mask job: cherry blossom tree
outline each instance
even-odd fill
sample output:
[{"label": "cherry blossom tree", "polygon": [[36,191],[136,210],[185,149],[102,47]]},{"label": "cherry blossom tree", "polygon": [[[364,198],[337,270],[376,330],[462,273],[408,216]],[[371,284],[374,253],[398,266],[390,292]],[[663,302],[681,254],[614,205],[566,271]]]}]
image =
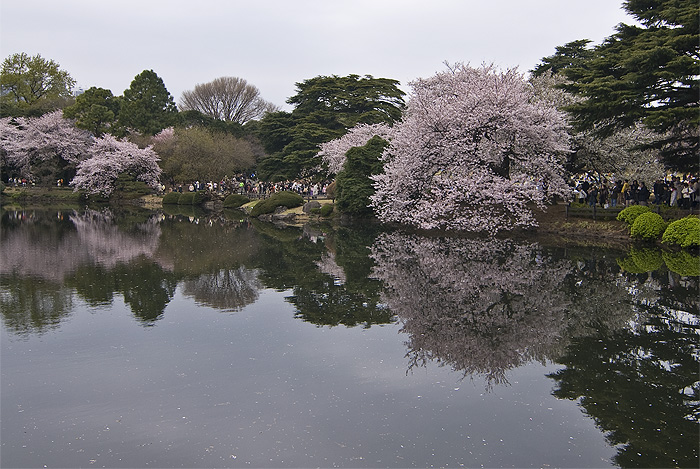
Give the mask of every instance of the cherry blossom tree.
[{"label": "cherry blossom tree", "polygon": [[74,165],[86,158],[89,154],[89,149],[93,142],[91,135],[87,132],[76,128],[73,121],[62,117],[62,111],[55,111],[36,118],[6,118],[0,119],[0,149],[4,151],[7,163],[17,169],[25,177],[32,178],[38,166],[50,160],[62,160],[64,164]]},{"label": "cherry blossom tree", "polygon": [[137,145],[127,141],[118,139],[110,135],[106,135],[98,139],[90,149],[91,157],[79,163],[76,177],[69,183],[77,189],[82,189],[91,194],[101,194],[108,197],[114,191],[117,178],[120,174],[126,173],[130,174],[154,188],[158,187],[161,170],[158,164],[158,156],[151,146],[141,149]]},{"label": "cherry blossom tree", "polygon": [[429,79],[419,79],[411,83],[413,89],[403,120],[394,126],[390,145],[383,154],[384,173],[374,177],[376,190],[371,203],[381,221],[415,226],[423,229],[437,229],[496,232],[513,228],[537,226],[529,203],[543,210],[553,195],[569,198],[570,190],[563,177],[562,157],[568,150],[568,137],[564,115],[545,100],[536,99],[534,90],[514,68],[502,72],[485,65],[478,68],[457,64]]},{"label": "cherry blossom tree", "polygon": [[339,138],[320,145],[320,150],[317,156],[321,157],[323,163],[327,164],[329,173],[336,174],[340,172],[345,162],[347,151],[351,148],[365,146],[369,140],[375,136],[379,136],[385,140],[390,140],[391,132],[391,127],[384,123],[374,124],[367,124],[361,123],[350,129],[346,134]]}]

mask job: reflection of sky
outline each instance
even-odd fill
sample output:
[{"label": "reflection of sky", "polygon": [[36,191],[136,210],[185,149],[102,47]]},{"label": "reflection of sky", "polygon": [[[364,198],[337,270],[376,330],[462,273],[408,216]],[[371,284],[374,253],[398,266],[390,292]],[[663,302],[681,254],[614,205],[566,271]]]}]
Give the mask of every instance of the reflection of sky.
[{"label": "reflection of sky", "polygon": [[558,401],[550,395],[552,382],[544,375],[555,367],[530,364],[508,374],[511,384],[485,393],[483,381],[460,380],[461,374],[433,365],[407,373],[406,349],[397,324],[369,328],[319,327],[294,319],[294,307],[283,300],[290,292],[261,291],[258,301],[236,313],[227,314],[197,305],[178,290],[161,320],[152,328],[140,327],[125,305],[116,299],[113,309],[95,310],[79,305],[74,315],[56,332],[20,340],[2,331],[2,467],[23,465],[151,467],[209,467],[234,466],[271,467],[348,466],[385,467],[465,465],[602,467],[613,453],[600,433],[572,401]]}]

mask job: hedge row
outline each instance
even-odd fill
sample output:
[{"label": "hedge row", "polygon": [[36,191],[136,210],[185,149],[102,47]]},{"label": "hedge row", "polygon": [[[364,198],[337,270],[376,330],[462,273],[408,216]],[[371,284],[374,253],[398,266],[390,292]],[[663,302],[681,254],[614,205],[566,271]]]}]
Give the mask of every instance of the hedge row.
[{"label": "hedge row", "polygon": [[208,197],[206,191],[199,191],[195,192],[187,192],[183,193],[173,192],[169,192],[163,197],[162,202],[165,205],[171,204],[184,205],[200,205],[207,201]]},{"label": "hedge row", "polygon": [[626,222],[630,229],[630,234],[633,238],[651,241],[660,239],[664,243],[677,245],[684,248],[700,247],[700,218],[692,215],[670,223],[665,222],[659,214],[652,212],[648,206],[643,206],[635,205],[624,209],[617,215],[617,220]]}]

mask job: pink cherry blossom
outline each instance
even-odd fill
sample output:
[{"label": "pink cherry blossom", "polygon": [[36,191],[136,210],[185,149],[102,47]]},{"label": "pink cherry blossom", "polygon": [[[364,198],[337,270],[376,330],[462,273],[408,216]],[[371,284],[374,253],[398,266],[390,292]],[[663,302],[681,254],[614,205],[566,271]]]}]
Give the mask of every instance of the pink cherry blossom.
[{"label": "pink cherry blossom", "polygon": [[159,178],[161,170],[158,164],[158,156],[150,145],[142,150],[135,144],[124,140],[120,140],[107,134],[95,141],[94,145],[90,149],[90,157],[78,164],[77,176],[69,183],[77,189],[82,189],[91,194],[99,193],[108,196],[113,192],[115,183],[118,176],[123,173],[133,174],[139,180],[155,188],[159,185]]},{"label": "pink cherry blossom", "polygon": [[402,121],[394,126],[390,143],[383,155],[384,173],[373,177],[376,189],[372,204],[380,220],[430,229],[496,232],[513,228],[537,226],[529,205],[534,204],[543,210],[552,196],[569,197],[570,191],[563,177],[562,158],[568,150],[568,136],[564,114],[544,100],[535,98],[535,91],[517,70],[497,71],[492,65],[475,68],[459,64],[429,79],[419,79],[411,83],[413,90]]},{"label": "pink cherry blossom", "polygon": [[375,136],[380,136],[386,140],[390,140],[391,131],[391,127],[385,124],[359,124],[352,128],[342,137],[320,145],[320,150],[317,156],[321,156],[323,162],[327,164],[329,172],[336,175],[342,168],[344,164],[347,151],[351,148],[365,146],[369,140]]}]

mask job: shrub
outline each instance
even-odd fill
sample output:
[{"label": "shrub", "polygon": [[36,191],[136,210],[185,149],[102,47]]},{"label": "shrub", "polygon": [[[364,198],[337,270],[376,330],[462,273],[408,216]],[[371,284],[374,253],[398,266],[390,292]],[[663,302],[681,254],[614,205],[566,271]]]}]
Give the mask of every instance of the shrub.
[{"label": "shrub", "polygon": [[191,192],[187,192],[180,194],[180,195],[178,199],[178,204],[181,205],[191,205],[193,204],[194,196],[195,193]]},{"label": "shrub", "polygon": [[207,192],[202,190],[195,192],[193,197],[192,204],[195,205],[200,205],[209,200],[209,196]]},{"label": "shrub", "polygon": [[700,218],[692,216],[689,216],[682,219],[671,222],[664,232],[662,238],[662,242],[668,244],[675,244],[685,248],[700,246]]},{"label": "shrub", "polygon": [[325,204],[320,208],[319,212],[322,217],[326,217],[330,216],[333,212],[335,207],[331,204]]},{"label": "shrub", "polygon": [[700,277],[700,257],[692,254],[686,251],[672,252],[663,251],[663,258],[668,269],[682,276],[691,277]]},{"label": "shrub", "polygon": [[251,216],[256,217],[263,214],[274,212],[278,206],[283,206],[290,208],[301,206],[303,204],[304,200],[302,196],[294,192],[283,191],[275,193],[268,198],[257,203],[253,208],[250,213]]},{"label": "shrub", "polygon": [[630,228],[632,226],[636,218],[643,213],[650,212],[649,206],[633,205],[624,209],[618,213],[617,218],[618,221],[625,221]]},{"label": "shrub", "polygon": [[163,197],[162,202],[164,205],[171,204],[177,204],[180,196],[181,195],[177,192],[169,192]]},{"label": "shrub", "polygon": [[632,224],[630,233],[632,237],[647,240],[655,240],[660,238],[666,228],[667,224],[659,214],[649,211],[638,215]]},{"label": "shrub", "polygon": [[237,208],[241,206],[250,201],[250,199],[242,195],[238,194],[229,194],[225,199],[223,205],[226,208]]}]

